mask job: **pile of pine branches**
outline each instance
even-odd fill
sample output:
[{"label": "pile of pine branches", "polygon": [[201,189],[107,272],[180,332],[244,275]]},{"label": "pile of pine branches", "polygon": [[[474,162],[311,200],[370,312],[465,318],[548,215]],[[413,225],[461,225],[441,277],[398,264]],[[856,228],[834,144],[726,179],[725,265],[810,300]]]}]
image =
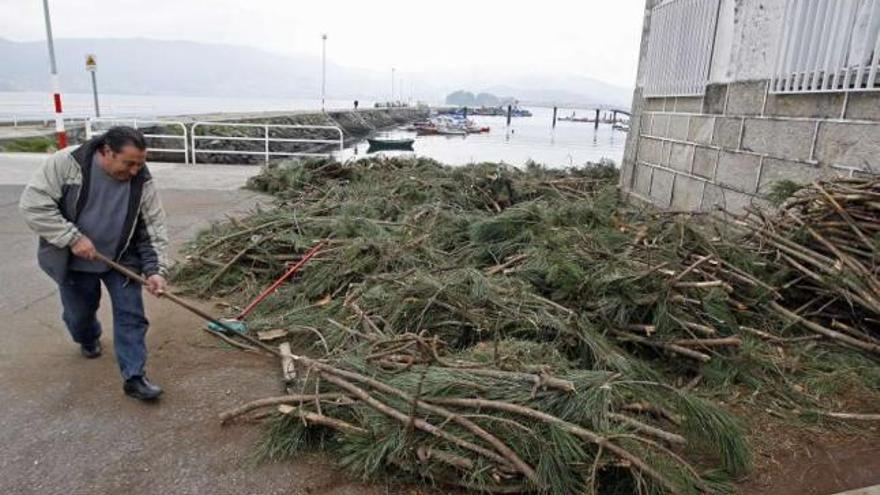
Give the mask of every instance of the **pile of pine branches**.
[{"label": "pile of pine branches", "polygon": [[[781,205],[777,214],[770,216],[760,210],[750,209],[744,217],[733,217],[732,223],[752,234],[753,249],[764,252],[766,257],[776,260],[791,270],[791,276],[783,284],[787,300],[770,302],[771,309],[791,321],[799,323],[819,334],[864,351],[880,355],[880,241],[880,182],[876,179],[855,178],[815,183],[798,190]],[[797,309],[790,309],[795,300],[798,304]]]},{"label": "pile of pine branches", "polygon": [[[295,162],[268,168],[249,185],[279,197],[278,207],[214,226],[194,240],[176,276],[177,284],[198,295],[227,295],[241,305],[321,239],[327,244],[292,283],[279,290],[248,322],[255,334],[280,344],[289,394],[257,400],[223,414],[224,421],[268,407],[276,407],[263,453],[276,458],[314,447],[333,452],[344,467],[365,478],[403,471],[423,480],[487,492],[596,493],[718,493],[729,489],[729,480],[749,468],[750,456],[742,426],[719,402],[749,405],[760,399],[760,410],[782,415],[823,408],[839,383],[852,382],[867,394],[880,393],[880,373],[869,349],[849,350],[806,325],[799,297],[816,287],[793,281],[792,266],[754,232],[772,231],[787,243],[798,243],[797,232],[734,216],[722,223],[629,208],[618,200],[615,169],[607,166],[554,171],[533,165],[521,170],[497,164],[450,168],[427,159],[376,159],[343,164],[330,160]],[[876,280],[876,266],[860,256],[866,279]],[[839,319],[842,325],[866,331],[858,320]],[[831,293],[835,278],[826,276],[824,290]],[[798,216],[809,225],[818,212]],[[871,193],[862,203],[870,214]]]}]

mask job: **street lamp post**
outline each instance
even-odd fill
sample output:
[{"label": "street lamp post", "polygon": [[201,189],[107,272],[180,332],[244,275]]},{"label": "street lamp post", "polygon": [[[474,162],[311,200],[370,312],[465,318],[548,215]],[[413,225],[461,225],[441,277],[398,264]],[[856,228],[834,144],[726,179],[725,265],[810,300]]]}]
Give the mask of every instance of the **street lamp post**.
[{"label": "street lamp post", "polygon": [[55,117],[57,145],[59,149],[67,147],[67,138],[64,125],[60,87],[58,76],[51,25],[48,3],[48,0],[43,0],[43,5],[50,65],[50,77],[53,90],[53,98]]},{"label": "street lamp post", "polygon": [[327,33],[322,34],[322,77],[321,100],[321,106],[322,112],[325,111],[326,80],[326,47]]},{"label": "street lamp post", "polygon": [[390,100],[393,104],[394,99],[395,85],[395,73],[396,69],[392,66],[391,73],[391,100]]}]

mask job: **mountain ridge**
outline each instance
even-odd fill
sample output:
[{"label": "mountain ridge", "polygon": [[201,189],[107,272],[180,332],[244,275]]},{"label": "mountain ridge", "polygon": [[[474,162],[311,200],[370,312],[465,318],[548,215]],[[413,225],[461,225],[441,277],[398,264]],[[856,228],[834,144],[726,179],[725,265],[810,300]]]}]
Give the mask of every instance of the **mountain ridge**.
[{"label": "mountain ridge", "polygon": [[[247,97],[318,98],[320,94],[321,61],[319,56],[278,54],[259,48],[230,44],[180,40],[174,41],[139,37],[98,39],[82,38],[62,38],[55,41],[62,91],[87,93],[91,91],[89,75],[85,70],[85,54],[95,53],[98,64],[98,86],[102,92],[122,94]],[[471,73],[435,74],[408,74],[408,86],[418,88],[415,94],[394,95],[399,99],[413,98],[433,102],[442,102],[448,93],[463,87],[471,87],[479,91],[512,96],[523,102],[547,104],[599,104],[629,107],[632,90],[581,76],[543,74],[505,75]],[[45,41],[17,41],[0,38],[0,56],[5,69],[0,74],[0,91],[50,91]],[[346,67],[327,61],[327,98],[334,99],[387,100],[390,96],[390,78],[386,71]]]}]

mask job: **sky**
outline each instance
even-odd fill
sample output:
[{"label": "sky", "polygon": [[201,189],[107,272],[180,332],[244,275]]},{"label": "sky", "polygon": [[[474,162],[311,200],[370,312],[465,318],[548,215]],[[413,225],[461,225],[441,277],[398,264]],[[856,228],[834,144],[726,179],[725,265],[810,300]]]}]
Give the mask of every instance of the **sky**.
[{"label": "sky", "polygon": [[[440,2],[419,2],[400,0],[323,0],[306,2],[285,0],[49,0],[55,38],[147,38],[247,45],[278,53],[321,55],[321,34],[327,33],[327,61],[344,66],[375,69],[395,67],[402,78],[408,73],[427,74],[457,71],[523,75],[537,72],[590,77],[619,86],[634,86],[645,0],[543,0],[539,1],[447,0]],[[30,41],[46,39],[41,0],[0,0],[0,37],[17,41]]]}]

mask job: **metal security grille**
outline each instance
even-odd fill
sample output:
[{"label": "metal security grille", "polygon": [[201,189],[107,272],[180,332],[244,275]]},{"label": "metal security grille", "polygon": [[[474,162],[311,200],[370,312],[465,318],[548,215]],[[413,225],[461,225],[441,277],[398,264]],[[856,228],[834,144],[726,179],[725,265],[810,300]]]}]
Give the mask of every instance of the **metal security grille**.
[{"label": "metal security grille", "polygon": [[880,0],[787,0],[782,35],[779,42],[771,89],[772,93],[797,93],[880,90],[880,77]]},{"label": "metal security grille", "polygon": [[719,9],[719,0],[673,0],[657,6],[652,10],[644,88],[645,96],[651,97],[666,96],[699,96],[704,93],[709,74]]}]

